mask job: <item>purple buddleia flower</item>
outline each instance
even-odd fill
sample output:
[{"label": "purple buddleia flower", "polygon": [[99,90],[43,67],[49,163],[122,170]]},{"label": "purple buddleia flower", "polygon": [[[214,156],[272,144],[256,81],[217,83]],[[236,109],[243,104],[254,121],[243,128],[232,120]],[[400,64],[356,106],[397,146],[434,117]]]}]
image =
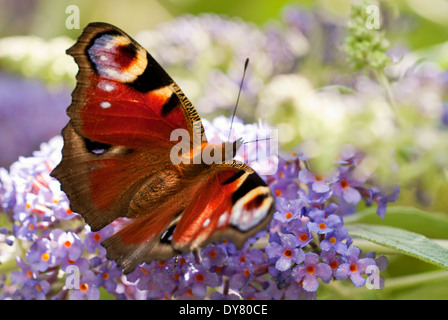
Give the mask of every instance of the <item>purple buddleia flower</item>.
[{"label": "purple buddleia flower", "polygon": [[301,189],[298,192],[299,197],[302,201],[303,204],[309,206],[309,207],[318,206],[322,206],[332,195],[332,190],[322,193],[318,193],[314,191],[311,189],[308,190],[308,194],[305,190]]},{"label": "purple buddleia flower", "polygon": [[293,200],[297,198],[297,193],[299,190],[299,186],[297,181],[290,179],[281,179],[271,184],[270,187],[272,191],[277,197],[281,197],[285,198],[289,200]]},{"label": "purple buddleia flower", "polygon": [[184,299],[192,298],[196,298],[203,299],[206,295],[207,287],[215,287],[219,285],[220,281],[217,275],[206,271],[205,268],[200,265],[192,265],[185,274],[181,275],[180,279],[179,290],[180,293],[179,298]]},{"label": "purple buddleia flower", "polygon": [[347,249],[347,244],[342,242],[348,238],[348,230],[344,227],[339,227],[326,234],[324,239],[320,242],[321,247],[323,251],[329,251],[330,249],[334,249],[337,253],[342,254],[342,255],[346,253]]},{"label": "purple buddleia flower", "polygon": [[274,219],[276,219],[283,223],[286,223],[300,216],[302,212],[302,206],[301,201],[297,199],[289,200],[285,198],[281,197],[277,197],[276,202],[276,210],[277,210],[274,214]]},{"label": "purple buddleia flower", "polygon": [[75,261],[80,258],[84,250],[84,246],[80,239],[78,235],[72,232],[66,232],[59,229],[54,229],[50,234],[50,239],[55,242],[55,246],[52,251],[57,259],[58,263],[68,260]]},{"label": "purple buddleia flower", "polygon": [[292,276],[296,282],[302,283],[303,289],[310,292],[315,292],[319,286],[318,281],[319,277],[323,282],[327,283],[331,280],[332,276],[332,272],[330,266],[324,263],[319,263],[319,257],[316,253],[309,252],[305,254],[304,263],[296,266],[292,271]]},{"label": "purple buddleia flower", "polygon": [[321,251],[320,255],[322,262],[328,264],[332,271],[334,277],[335,275],[337,270],[340,265],[346,262],[346,258],[343,256],[339,254],[332,248],[331,248],[327,251]]},{"label": "purple buddleia flower", "polygon": [[317,209],[313,209],[309,214],[311,220],[308,224],[308,228],[312,231],[319,234],[325,234],[340,226],[343,223],[340,217],[334,214],[327,215],[329,214],[324,210]]},{"label": "purple buddleia flower", "polygon": [[61,262],[60,266],[61,270],[67,273],[72,273],[72,271],[68,272],[68,267],[71,267],[76,266],[76,267],[79,271],[81,274],[90,269],[91,268],[91,264],[89,262],[86,258],[80,258],[75,261],[73,261],[67,258],[66,261],[67,262]]},{"label": "purple buddleia flower", "polygon": [[87,236],[84,240],[84,244],[85,248],[89,253],[94,253],[96,249],[97,250],[104,255],[106,252],[105,248],[101,246],[101,242],[103,241],[112,235],[114,231],[113,226],[109,225],[99,231],[95,232],[90,231],[90,227],[86,227]]},{"label": "purple buddleia flower", "polygon": [[355,205],[359,203],[361,199],[361,194],[357,188],[362,186],[366,181],[361,181],[354,177],[353,172],[347,168],[341,167],[338,179],[338,181],[333,184],[333,192],[334,196],[342,198],[343,200],[352,205]]},{"label": "purple buddleia flower", "polygon": [[117,267],[116,262],[111,262],[105,264],[99,268],[94,284],[98,287],[102,287],[106,288],[107,292],[114,293],[117,287],[117,281],[122,275],[122,269]]},{"label": "purple buddleia flower", "polygon": [[292,264],[298,264],[302,262],[305,256],[304,252],[299,248],[297,248],[300,244],[295,236],[291,234],[285,234],[280,237],[281,243],[275,242],[270,243],[266,248],[266,253],[268,258],[276,260],[275,265],[276,269],[280,271],[285,271],[291,268]]},{"label": "purple buddleia flower", "polygon": [[18,239],[30,241],[34,240],[34,237],[36,233],[37,225],[37,217],[34,215],[28,215],[22,220],[20,225],[16,224],[13,226],[14,234]]},{"label": "purple buddleia flower", "polygon": [[34,270],[42,272],[46,271],[49,267],[55,265],[56,257],[52,251],[50,239],[43,238],[37,240],[34,242],[25,256],[27,262],[31,265]]},{"label": "purple buddleia flower", "polygon": [[350,278],[354,285],[358,287],[362,286],[366,283],[366,279],[361,274],[365,274],[367,267],[376,265],[375,260],[371,258],[359,258],[361,251],[358,247],[351,246],[347,251],[345,256],[347,261],[339,266],[335,274],[335,278],[339,280],[344,279]]},{"label": "purple buddleia flower", "polygon": [[222,267],[222,266],[227,258],[227,252],[224,247],[225,246],[219,245],[210,245],[205,248],[201,250],[202,264],[205,268],[209,269],[213,266]]},{"label": "purple buddleia flower", "polygon": [[386,213],[387,205],[387,204],[393,202],[391,203],[396,202],[400,192],[400,187],[396,185],[390,194],[385,194],[376,188],[374,193],[373,191],[372,200],[378,203],[377,212],[378,216],[382,217],[383,219]]},{"label": "purple buddleia flower", "polygon": [[20,269],[20,271],[13,271],[11,275],[11,280],[13,284],[21,284],[30,279],[36,279],[37,275],[36,270],[33,270],[30,265],[29,265],[20,257],[16,257],[16,261],[17,265]]},{"label": "purple buddleia flower", "polygon": [[253,264],[251,263],[249,259],[247,259],[239,265],[240,270],[231,276],[229,282],[229,286],[231,289],[238,290],[246,286],[251,281],[255,278],[254,269],[255,269]]},{"label": "purple buddleia flower", "polygon": [[69,300],[98,300],[100,297],[100,293],[99,289],[95,284],[96,276],[93,271],[88,270],[81,276],[79,288],[70,290],[72,291],[69,296]]},{"label": "purple buddleia flower", "polygon": [[47,294],[50,290],[50,284],[45,280],[28,279],[21,287],[19,291],[22,297],[27,300],[46,300],[46,296]]},{"label": "purple buddleia flower", "polygon": [[299,173],[298,177],[301,182],[306,184],[310,186],[313,191],[317,193],[325,193],[331,190],[330,186],[337,180],[337,176],[333,175],[334,176],[325,177],[321,175],[315,174],[312,173],[305,168],[303,168]]},{"label": "purple buddleia flower", "polygon": [[317,296],[317,295],[316,291],[309,291],[305,290],[301,284],[297,282],[292,282],[285,291],[285,299],[288,300],[315,300]]},{"label": "purple buddleia flower", "polygon": [[307,223],[305,222],[301,219],[294,219],[288,223],[286,227],[286,231],[296,236],[297,242],[298,247],[302,248],[309,244],[313,239],[312,235],[308,227],[307,228]]},{"label": "purple buddleia flower", "polygon": [[143,263],[128,274],[126,276],[126,280],[130,283],[131,283],[139,290],[143,291],[148,289],[153,278],[153,274],[150,272],[151,268],[149,264]]}]

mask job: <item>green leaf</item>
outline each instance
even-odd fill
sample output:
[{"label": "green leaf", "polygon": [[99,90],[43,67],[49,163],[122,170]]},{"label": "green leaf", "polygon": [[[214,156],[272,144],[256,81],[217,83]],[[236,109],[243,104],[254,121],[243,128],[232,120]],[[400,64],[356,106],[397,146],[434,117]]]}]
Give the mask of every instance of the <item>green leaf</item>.
[{"label": "green leaf", "polygon": [[388,226],[356,224],[346,226],[351,237],[358,237],[396,250],[402,253],[419,259],[428,263],[434,264],[444,269],[448,269],[448,250],[439,245],[431,240],[420,234],[397,228]]},{"label": "green leaf", "polygon": [[435,212],[427,212],[414,207],[400,206],[389,206],[384,219],[381,219],[376,213],[376,207],[371,207],[361,211],[350,217],[344,218],[344,224],[360,223],[380,225],[385,225],[404,229],[425,235],[427,237],[433,238],[448,239],[448,215],[443,213]]}]

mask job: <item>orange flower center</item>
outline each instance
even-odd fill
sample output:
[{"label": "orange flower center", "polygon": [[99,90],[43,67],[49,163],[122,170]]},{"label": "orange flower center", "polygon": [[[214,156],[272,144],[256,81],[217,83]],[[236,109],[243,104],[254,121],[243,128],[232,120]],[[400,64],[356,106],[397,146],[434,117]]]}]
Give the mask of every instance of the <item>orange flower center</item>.
[{"label": "orange flower center", "polygon": [[339,265],[337,261],[331,261],[333,262],[329,262],[331,263],[329,264],[332,270],[338,269],[337,268]]},{"label": "orange flower center", "polygon": [[85,292],[87,291],[89,287],[88,284],[84,283],[81,283],[80,286],[80,290],[84,292]]},{"label": "orange flower center", "polygon": [[43,253],[41,257],[41,260],[46,262],[47,261],[50,259],[50,254],[48,253]]},{"label": "orange flower center", "polygon": [[308,235],[304,233],[305,234],[301,234],[300,233],[299,238],[302,242],[304,242],[308,240]]},{"label": "orange flower center", "polygon": [[102,237],[101,234],[97,233],[96,232],[93,236],[93,239],[97,242],[101,241]]},{"label": "orange flower center", "polygon": [[284,256],[288,258],[292,257],[293,253],[291,249],[286,249],[284,252]]},{"label": "orange flower center", "polygon": [[319,229],[322,230],[326,228],[326,224],[324,223],[320,223],[318,226]]},{"label": "orange flower center", "polygon": [[312,273],[313,275],[315,271],[315,267],[312,265],[308,266],[306,269],[307,273],[311,275]]},{"label": "orange flower center", "polygon": [[204,275],[203,275],[199,273],[199,275],[198,273],[195,277],[196,281],[201,282],[203,282],[205,279]]}]

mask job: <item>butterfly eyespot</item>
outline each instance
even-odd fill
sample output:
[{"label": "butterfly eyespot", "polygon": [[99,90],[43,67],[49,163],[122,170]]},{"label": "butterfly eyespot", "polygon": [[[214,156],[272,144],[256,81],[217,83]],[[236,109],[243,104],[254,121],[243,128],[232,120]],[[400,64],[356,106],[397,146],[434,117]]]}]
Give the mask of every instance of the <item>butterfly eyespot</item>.
[{"label": "butterfly eyespot", "polygon": [[89,139],[84,139],[84,141],[86,148],[88,151],[89,152],[96,155],[101,155],[107,152],[111,146],[111,145],[94,141]]}]

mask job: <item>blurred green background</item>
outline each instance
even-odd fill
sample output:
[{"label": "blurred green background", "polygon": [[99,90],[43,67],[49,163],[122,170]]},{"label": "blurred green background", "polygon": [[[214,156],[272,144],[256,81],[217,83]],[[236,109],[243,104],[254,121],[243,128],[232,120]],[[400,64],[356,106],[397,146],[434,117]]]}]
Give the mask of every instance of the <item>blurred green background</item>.
[{"label": "blurred green background", "polygon": [[[94,1],[82,0],[23,0],[19,1],[9,0],[0,0],[0,37],[16,35],[36,35],[41,37],[48,38],[65,35],[75,38],[80,34],[78,30],[68,30],[65,26],[65,22],[68,15],[65,11],[68,5],[77,5],[80,10],[80,20],[81,28],[90,22],[99,21],[112,23],[132,34],[144,29],[150,29],[163,22],[169,21],[178,16],[186,14],[197,14],[206,12],[226,15],[232,17],[238,17],[261,26],[272,20],[280,19],[282,9],[287,5],[296,4],[308,9],[312,9],[333,15],[336,19],[349,17],[351,0],[305,0],[299,1],[277,0],[243,0],[237,1],[227,0],[167,0],[163,1],[143,0],[122,1],[118,0],[98,0]],[[444,0],[419,1],[415,0],[397,0],[382,3],[393,9],[394,18],[407,14],[412,16],[412,23],[404,24],[402,29],[397,31],[396,39],[405,42],[413,49],[439,44],[448,40],[448,3]]]}]

